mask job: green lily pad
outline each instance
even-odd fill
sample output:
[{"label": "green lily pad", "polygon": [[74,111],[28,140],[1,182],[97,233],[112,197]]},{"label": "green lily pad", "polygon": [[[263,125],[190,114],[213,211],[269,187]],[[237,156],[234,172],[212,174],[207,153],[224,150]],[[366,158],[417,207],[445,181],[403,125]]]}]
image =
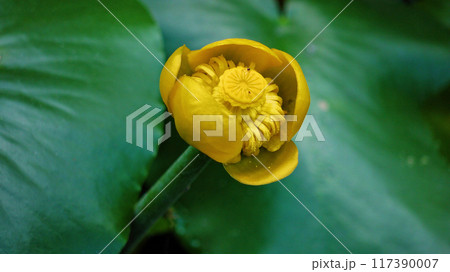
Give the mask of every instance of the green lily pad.
[{"label": "green lily pad", "polygon": [[[448,43],[450,34],[442,15],[450,11],[439,11],[424,2],[380,1],[359,0],[353,2],[298,58],[310,88],[311,104],[309,114],[313,115],[325,138],[325,142],[319,142],[314,134],[297,143],[299,150],[299,165],[292,175],[282,181],[291,191],[353,253],[450,253],[450,248],[450,182],[448,159],[440,149],[442,136],[437,137],[427,116],[428,99],[444,91],[450,83]],[[176,206],[176,232],[186,246],[194,252],[217,253],[347,253],[346,249],[318,222],[302,206],[284,187],[277,183],[261,187],[251,187],[240,184],[229,177],[218,163],[210,165]],[[167,1],[145,1],[152,10],[163,31],[167,53],[184,44],[195,50],[208,43],[225,38],[248,38],[285,51],[296,56],[350,1],[289,1],[284,15],[277,14],[273,1],[215,1],[199,0],[191,1],[171,0]]]},{"label": "green lily pad", "polygon": [[[163,108],[157,88],[161,66],[97,1],[24,1],[0,0],[0,253],[98,253],[117,235],[133,216],[133,209],[155,154],[126,142],[125,117],[145,104]],[[104,0],[104,4],[158,57],[163,58],[161,33],[150,15],[138,1],[119,2]],[[126,242],[128,234],[125,230],[104,252],[118,252]],[[163,133],[159,126],[156,133]]]}]

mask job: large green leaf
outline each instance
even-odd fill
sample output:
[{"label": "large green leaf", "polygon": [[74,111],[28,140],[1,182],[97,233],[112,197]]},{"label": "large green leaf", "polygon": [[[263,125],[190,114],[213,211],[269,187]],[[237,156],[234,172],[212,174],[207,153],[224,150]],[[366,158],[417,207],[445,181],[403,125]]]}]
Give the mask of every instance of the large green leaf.
[{"label": "large green leaf", "polygon": [[[125,117],[145,104],[162,108],[157,85],[161,65],[96,1],[27,1],[0,0],[0,233],[0,253],[99,252],[114,238],[133,216],[133,210],[154,154],[125,142]],[[163,59],[161,35],[153,20],[143,6],[135,1],[122,2],[104,0],[104,4],[159,57]],[[118,252],[127,240],[128,232],[124,232],[104,252]]]},{"label": "large green leaf", "polygon": [[[356,0],[299,56],[298,61],[302,67],[310,88],[312,104],[309,113],[314,116],[326,140],[319,143],[314,136],[297,143],[299,150],[299,167],[283,182],[353,253],[450,253],[450,190],[448,161],[439,150],[439,137],[435,137],[424,114],[426,101],[449,85],[449,31],[444,22],[449,10],[437,10],[423,2],[410,4],[400,1],[380,1]],[[211,164],[176,207],[177,214],[177,233],[188,247],[198,252],[229,253],[347,253],[345,249],[278,183],[262,187],[249,187],[232,180],[219,164]],[[286,17],[276,15],[273,1],[209,1],[205,0],[185,1],[178,0],[162,1],[147,1],[161,27],[169,53],[179,45],[185,44],[193,50],[216,40],[234,37],[255,39],[296,56],[349,1],[292,1],[287,4]]]}]

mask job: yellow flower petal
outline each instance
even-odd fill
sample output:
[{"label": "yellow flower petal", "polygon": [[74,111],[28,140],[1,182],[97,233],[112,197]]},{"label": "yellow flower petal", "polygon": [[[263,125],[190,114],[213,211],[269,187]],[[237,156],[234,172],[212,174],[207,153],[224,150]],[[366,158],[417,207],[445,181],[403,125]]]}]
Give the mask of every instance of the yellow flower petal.
[{"label": "yellow flower petal", "polygon": [[[278,75],[274,81],[278,86],[280,90],[278,94],[283,98],[283,109],[287,111],[286,115],[297,115],[297,122],[288,122],[287,129],[287,139],[290,140],[299,130],[308,110],[310,103],[310,96],[307,84],[301,68],[297,61],[290,55],[282,51],[276,49],[272,49],[274,53],[276,53],[283,62],[281,66],[270,70],[269,75],[273,78]],[[287,68],[283,71],[281,70],[285,67]]]},{"label": "yellow flower petal", "polygon": [[[222,104],[216,101],[211,94],[211,87],[205,84],[200,79],[184,75],[180,78],[180,82],[176,82],[174,88],[171,93],[169,99],[170,108],[174,118],[177,130],[182,138],[188,143],[218,162],[225,163],[236,160],[240,155],[243,143],[239,140],[243,137],[241,127],[232,125],[232,128],[236,130],[236,134],[235,140],[229,138],[229,121],[231,112]],[[217,123],[214,121],[207,121],[199,122],[200,141],[194,139],[194,115],[206,117],[223,118]],[[209,136],[205,135],[205,131],[213,131],[221,127],[223,130],[222,136]]]},{"label": "yellow flower petal", "polygon": [[279,56],[268,47],[258,42],[245,39],[225,39],[227,40],[218,41],[210,44],[198,50],[194,50],[187,56],[191,67],[195,67],[198,65],[209,62],[210,58],[222,55],[228,60],[232,60],[237,64],[242,61],[246,65],[250,65],[252,62],[256,64],[256,70],[262,72],[271,67],[280,65],[281,63]]},{"label": "yellow flower petal", "polygon": [[170,56],[165,65],[165,68],[163,68],[160,77],[160,90],[161,96],[169,111],[170,111],[168,100],[170,93],[172,90],[176,81],[176,78],[187,73],[190,73],[190,68],[187,61],[186,56],[190,51],[185,45],[180,47]]},{"label": "yellow flower petal", "polygon": [[277,152],[270,152],[262,148],[256,160],[253,156],[247,157],[243,156],[240,162],[233,164],[224,164],[224,167],[229,174],[235,179],[244,184],[251,185],[262,185],[274,182],[282,179],[291,174],[298,164],[298,150],[295,144],[291,141],[284,144]]}]

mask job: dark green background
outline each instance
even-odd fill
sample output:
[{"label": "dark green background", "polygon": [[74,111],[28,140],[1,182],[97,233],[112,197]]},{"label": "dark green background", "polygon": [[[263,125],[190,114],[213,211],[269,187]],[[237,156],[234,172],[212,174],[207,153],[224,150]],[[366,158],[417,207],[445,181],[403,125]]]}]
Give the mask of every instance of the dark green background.
[{"label": "dark green background", "polygon": [[[158,87],[160,64],[95,0],[71,1],[0,1],[0,253],[99,252],[133,218],[133,208],[143,188],[148,188],[186,146],[176,135],[162,146],[155,161],[155,154],[125,142],[125,117],[144,104],[162,108]],[[449,112],[449,1],[393,1],[355,0],[298,58],[311,92],[310,114],[314,116],[326,140],[318,143],[313,136],[297,143],[299,150],[299,167],[282,182],[354,253],[450,253]],[[278,183],[260,187],[245,186],[230,178],[219,163],[211,163],[186,194],[155,227],[142,252],[263,253],[347,253],[343,247]],[[349,1],[288,0],[281,10],[273,0],[166,0],[120,1],[104,0],[105,5],[162,61],[182,44],[194,50],[214,41],[227,38],[249,38],[296,56],[344,7]],[[125,231],[104,252],[119,252],[128,239],[129,232]]]}]

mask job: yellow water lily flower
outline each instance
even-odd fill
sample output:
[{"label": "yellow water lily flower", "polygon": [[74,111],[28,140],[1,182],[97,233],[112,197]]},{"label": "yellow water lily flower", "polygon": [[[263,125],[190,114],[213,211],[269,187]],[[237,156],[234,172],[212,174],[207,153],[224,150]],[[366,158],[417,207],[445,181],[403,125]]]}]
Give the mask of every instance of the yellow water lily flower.
[{"label": "yellow water lily flower", "polygon": [[296,60],[288,54],[276,49],[271,49],[260,43],[244,39],[227,39],[212,43],[198,50],[192,51],[185,46],[178,48],[167,61],[160,78],[160,88],[162,99],[173,116],[177,130],[185,141],[213,159],[223,164],[227,172],[239,182],[250,185],[263,185],[283,178],[292,173],[298,163],[298,151],[296,145],[290,140],[298,131],[308,110],[310,99],[308,87],[302,71]]}]

